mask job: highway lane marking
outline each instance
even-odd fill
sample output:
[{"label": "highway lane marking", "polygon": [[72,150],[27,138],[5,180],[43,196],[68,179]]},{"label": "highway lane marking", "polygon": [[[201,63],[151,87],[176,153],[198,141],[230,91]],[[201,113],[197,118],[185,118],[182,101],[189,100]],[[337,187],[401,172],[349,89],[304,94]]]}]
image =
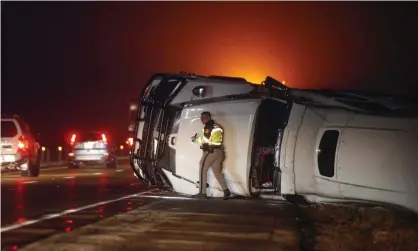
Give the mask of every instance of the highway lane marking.
[{"label": "highway lane marking", "polygon": [[27,182],[22,182],[25,184],[35,183],[39,181],[25,181]]},{"label": "highway lane marking", "polygon": [[93,173],[93,175],[101,175],[103,173],[100,172],[96,172],[98,173]]},{"label": "highway lane marking", "polygon": [[76,177],[74,176],[66,176],[68,177],[63,177],[63,179],[72,179]]},{"label": "highway lane marking", "polygon": [[154,189],[152,190],[144,191],[142,192],[124,196],[116,199],[104,201],[92,204],[87,205],[79,208],[65,210],[61,212],[53,214],[48,214],[36,219],[23,222],[15,224],[13,224],[3,227],[1,227],[0,232],[1,233],[19,228],[37,223],[42,221],[59,217],[67,214],[72,213],[91,208],[102,205],[111,203],[130,198],[135,197],[137,197],[150,192],[156,191],[158,189]]},{"label": "highway lane marking", "polygon": [[121,172],[125,170],[118,169],[118,170],[115,171],[117,172]]}]

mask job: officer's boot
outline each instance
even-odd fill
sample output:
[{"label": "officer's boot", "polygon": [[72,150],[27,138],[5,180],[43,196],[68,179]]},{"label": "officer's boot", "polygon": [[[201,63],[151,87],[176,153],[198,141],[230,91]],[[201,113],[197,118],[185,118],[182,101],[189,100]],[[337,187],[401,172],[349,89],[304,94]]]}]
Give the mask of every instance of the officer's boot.
[{"label": "officer's boot", "polygon": [[224,195],[223,200],[228,200],[231,195],[230,191],[231,190],[228,189],[224,190]]}]

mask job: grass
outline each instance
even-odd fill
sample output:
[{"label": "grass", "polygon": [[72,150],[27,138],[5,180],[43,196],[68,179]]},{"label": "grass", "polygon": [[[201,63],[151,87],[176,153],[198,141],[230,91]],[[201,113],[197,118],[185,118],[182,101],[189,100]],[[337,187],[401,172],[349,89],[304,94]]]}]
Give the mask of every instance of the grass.
[{"label": "grass", "polygon": [[340,251],[418,251],[418,216],[414,213],[380,207],[364,206],[347,206],[325,205],[311,205],[309,206],[302,206],[303,213],[314,223],[309,229],[315,233],[311,233],[313,239],[313,250]]}]

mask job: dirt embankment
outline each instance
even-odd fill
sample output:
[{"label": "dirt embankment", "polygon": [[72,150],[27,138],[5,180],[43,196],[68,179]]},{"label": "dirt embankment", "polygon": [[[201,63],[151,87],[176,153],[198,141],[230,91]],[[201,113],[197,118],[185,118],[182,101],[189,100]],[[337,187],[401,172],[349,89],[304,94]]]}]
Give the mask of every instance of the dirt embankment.
[{"label": "dirt embankment", "polygon": [[324,205],[301,206],[301,210],[305,216],[312,223],[307,228],[306,238],[309,243],[310,250],[343,251],[418,251],[418,216],[412,213],[399,210],[391,210],[379,207],[364,206],[359,207]]}]

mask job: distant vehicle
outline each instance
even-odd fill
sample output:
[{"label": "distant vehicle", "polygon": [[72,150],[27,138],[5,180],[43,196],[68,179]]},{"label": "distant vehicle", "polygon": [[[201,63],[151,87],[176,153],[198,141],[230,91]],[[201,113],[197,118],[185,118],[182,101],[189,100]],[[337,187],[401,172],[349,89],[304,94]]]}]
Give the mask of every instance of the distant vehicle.
[{"label": "distant vehicle", "polygon": [[0,161],[1,165],[1,170],[20,170],[23,177],[35,177],[39,175],[41,158],[41,147],[30,130],[29,126],[23,119],[16,115],[11,116],[5,115],[1,115],[1,157]]},{"label": "distant vehicle", "polygon": [[[211,76],[207,77],[190,74],[155,74],[142,91],[138,105],[139,111],[131,153],[131,166],[137,177],[154,186],[168,187],[179,193],[191,195],[198,193],[201,151],[196,145],[190,143],[190,138],[202,129],[200,114],[204,111],[210,111],[214,119],[224,130],[224,146],[226,154],[224,170],[229,188],[233,194],[247,196],[262,194],[267,197],[293,199],[298,197],[310,202],[363,202],[398,205],[418,212],[418,130],[418,109],[414,103],[390,95],[360,91],[312,90],[290,88],[268,76],[263,83],[257,85],[240,78]],[[209,171],[207,196],[220,197],[224,194],[213,174]]]},{"label": "distant vehicle", "polygon": [[107,137],[105,133],[101,132],[79,132],[71,135],[70,142],[70,151],[68,154],[68,168],[78,168],[82,164],[96,164],[104,165],[108,168],[116,168],[116,160],[114,154],[113,155],[114,150],[109,142]]}]

